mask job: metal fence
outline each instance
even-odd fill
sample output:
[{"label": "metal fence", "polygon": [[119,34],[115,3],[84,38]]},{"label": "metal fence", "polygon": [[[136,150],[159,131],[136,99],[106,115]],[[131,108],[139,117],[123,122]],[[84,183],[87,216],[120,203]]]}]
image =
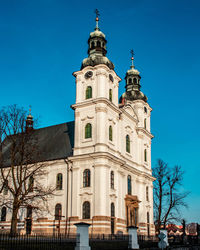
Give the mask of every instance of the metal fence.
[{"label": "metal fence", "polygon": [[23,250],[27,249],[48,250],[62,250],[66,249],[70,250],[74,250],[76,244],[76,240],[80,239],[78,238],[76,234],[67,235],[60,235],[62,234],[54,235],[46,235],[48,234],[40,235],[19,235],[11,236],[7,234],[0,234],[0,250],[5,250],[3,249],[10,250]]}]

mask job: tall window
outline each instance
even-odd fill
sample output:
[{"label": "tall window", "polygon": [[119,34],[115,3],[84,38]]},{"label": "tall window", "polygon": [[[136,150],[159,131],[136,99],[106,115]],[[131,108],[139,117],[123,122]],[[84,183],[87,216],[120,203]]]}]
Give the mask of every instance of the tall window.
[{"label": "tall window", "polygon": [[147,234],[149,237],[150,233],[150,223],[149,212],[147,212]]},{"label": "tall window", "polygon": [[109,140],[112,141],[113,139],[113,135],[112,126],[109,126]]},{"label": "tall window", "polygon": [[29,191],[32,192],[33,192],[34,182],[34,177],[32,176],[30,176],[28,186]]},{"label": "tall window", "polygon": [[115,217],[115,206],[113,202],[111,204],[111,217]]},{"label": "tall window", "polygon": [[59,204],[56,204],[55,209],[55,220],[61,220],[62,216],[62,208],[61,204],[57,203]]},{"label": "tall window", "polygon": [[89,122],[87,125],[86,123],[85,130],[85,139],[90,138],[92,138],[92,126]]},{"label": "tall window", "polygon": [[146,117],[144,120],[144,127],[146,130]]},{"label": "tall window", "polygon": [[137,79],[135,77],[133,80],[134,84],[137,84]]},{"label": "tall window", "polygon": [[85,169],[83,173],[83,187],[90,187],[90,170],[89,169]]},{"label": "tall window", "polygon": [[132,184],[131,177],[129,174],[127,178],[128,194],[131,195],[132,193]]},{"label": "tall window", "polygon": [[130,153],[130,139],[129,135],[126,135],[126,152]]},{"label": "tall window", "polygon": [[60,173],[57,174],[56,187],[57,190],[62,190],[63,178],[62,174]]},{"label": "tall window", "polygon": [[86,200],[83,204],[83,219],[90,219],[90,203],[87,201]]},{"label": "tall window", "polygon": [[146,188],[146,201],[149,201],[149,189],[147,185]]},{"label": "tall window", "polygon": [[114,189],[114,171],[111,171],[110,173],[110,177],[111,189]]},{"label": "tall window", "polygon": [[5,180],[4,184],[3,193],[5,195],[9,194],[8,193],[8,180]]},{"label": "tall window", "polygon": [[90,86],[88,86],[86,90],[86,99],[92,98],[92,87]]},{"label": "tall window", "polygon": [[129,85],[130,84],[132,83],[132,79],[130,77],[128,80]]},{"label": "tall window", "polygon": [[1,221],[6,221],[7,208],[4,206],[3,208],[2,206],[1,213]]},{"label": "tall window", "polygon": [[112,89],[109,89],[109,99],[112,103]]},{"label": "tall window", "polygon": [[97,47],[101,47],[101,45],[100,41],[97,41]]},{"label": "tall window", "polygon": [[29,206],[27,208],[27,218],[32,218],[32,208],[33,207]]},{"label": "tall window", "polygon": [[144,161],[147,162],[147,149],[145,149],[144,152]]}]

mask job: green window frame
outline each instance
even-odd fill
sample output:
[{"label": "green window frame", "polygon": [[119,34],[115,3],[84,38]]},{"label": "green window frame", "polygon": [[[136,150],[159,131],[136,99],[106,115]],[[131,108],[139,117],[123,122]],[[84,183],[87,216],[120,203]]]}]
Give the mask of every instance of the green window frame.
[{"label": "green window frame", "polygon": [[83,203],[83,208],[82,215],[83,219],[90,219],[90,202],[86,201]]},{"label": "green window frame", "polygon": [[109,126],[109,140],[112,141],[113,139],[113,133],[112,126]]},{"label": "green window frame", "polygon": [[112,103],[112,89],[109,89],[109,99]]},{"label": "green window frame", "polygon": [[92,138],[92,125],[89,123],[87,123],[85,127],[85,139],[90,138]]},{"label": "green window frame", "polygon": [[92,87],[90,86],[89,85],[86,89],[86,99],[88,99],[92,98]]},{"label": "green window frame", "polygon": [[128,135],[126,135],[126,152],[130,153],[130,136]]},{"label": "green window frame", "polygon": [[57,174],[56,188],[58,190],[62,190],[63,178],[62,174],[60,173]]}]

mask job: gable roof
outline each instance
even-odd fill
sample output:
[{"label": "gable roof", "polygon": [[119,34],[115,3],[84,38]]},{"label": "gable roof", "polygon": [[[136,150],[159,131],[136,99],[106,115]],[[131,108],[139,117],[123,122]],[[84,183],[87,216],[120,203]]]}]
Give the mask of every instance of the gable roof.
[{"label": "gable roof", "polygon": [[[34,129],[33,134],[32,134],[34,139],[35,137],[37,141],[37,145],[39,154],[33,155],[33,161],[36,162],[40,162],[52,160],[65,159],[73,154],[74,140],[74,121],[71,122],[69,122],[56,125],[42,128],[38,129]],[[12,144],[9,139],[7,140],[6,138],[3,148],[3,166],[9,166],[10,164],[10,155]]]}]

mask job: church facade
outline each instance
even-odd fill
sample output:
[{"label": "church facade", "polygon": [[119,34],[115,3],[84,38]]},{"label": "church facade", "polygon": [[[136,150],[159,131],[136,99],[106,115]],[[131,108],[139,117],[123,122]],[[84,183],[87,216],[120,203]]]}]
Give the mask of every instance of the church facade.
[{"label": "church facade", "polygon": [[[118,92],[118,87],[121,80],[114,70],[114,65],[106,56],[106,40],[105,35],[98,27],[98,17],[95,30],[90,33],[88,44],[88,57],[84,59],[80,70],[73,73],[76,84],[76,102],[71,106],[75,114],[75,121],[36,130],[42,147],[48,149],[43,159],[51,164],[44,183],[50,183],[56,186],[56,195],[49,200],[49,212],[45,211],[39,215],[28,208],[22,208],[19,215],[18,230],[30,233],[51,232],[73,233],[77,230],[73,223],[84,222],[91,224],[89,233],[127,233],[127,226],[138,226],[138,234],[151,235],[155,234],[153,218],[153,180],[151,166],[151,141],[153,137],[150,131],[151,108],[147,102],[147,98],[140,90],[140,74],[133,64],[133,56],[131,68],[126,72],[126,91],[119,99]],[[1,208],[0,230],[8,230],[10,226],[11,212]]]}]

